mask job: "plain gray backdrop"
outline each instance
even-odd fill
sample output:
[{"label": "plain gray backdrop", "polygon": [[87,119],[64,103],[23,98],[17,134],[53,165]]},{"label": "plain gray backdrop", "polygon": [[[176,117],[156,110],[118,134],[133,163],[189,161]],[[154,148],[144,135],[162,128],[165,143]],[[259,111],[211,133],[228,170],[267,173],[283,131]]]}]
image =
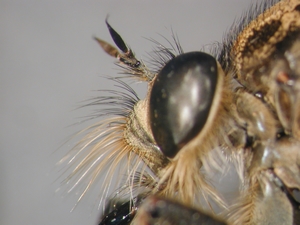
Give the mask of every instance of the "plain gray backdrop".
[{"label": "plain gray backdrop", "polygon": [[74,110],[80,102],[96,95],[92,90],[113,88],[113,84],[100,76],[117,76],[117,70],[113,64],[114,60],[102,51],[92,37],[97,36],[112,43],[104,22],[108,13],[110,23],[122,36],[139,58],[145,59],[153,44],[143,37],[163,40],[160,35],[171,38],[170,28],[177,34],[185,52],[199,50],[205,45],[222,40],[222,36],[232,23],[237,18],[246,10],[251,1],[247,0],[155,1],[114,1],[92,0],[88,1],[70,0],[39,0],[0,0],[0,80],[1,115],[0,140],[0,224],[11,225],[23,224],[38,225],[83,225],[95,225],[99,215],[92,197],[98,193],[91,193],[74,211],[70,212],[76,202],[77,196],[54,191],[60,187],[60,168],[56,168],[55,163],[75,144],[73,140],[62,146],[69,136],[88,125],[84,124],[69,126],[80,121],[79,117],[92,113],[89,108]]}]

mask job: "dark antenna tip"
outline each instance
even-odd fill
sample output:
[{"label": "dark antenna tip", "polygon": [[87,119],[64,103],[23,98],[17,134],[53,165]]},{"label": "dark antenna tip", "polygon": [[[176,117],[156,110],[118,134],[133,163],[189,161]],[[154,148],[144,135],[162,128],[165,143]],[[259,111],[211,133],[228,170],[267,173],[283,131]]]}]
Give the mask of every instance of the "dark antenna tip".
[{"label": "dark antenna tip", "polygon": [[120,35],[114,30],[108,22],[108,17],[107,15],[105,22],[107,26],[111,36],[114,42],[122,52],[126,53],[130,51],[129,50],[127,46]]}]

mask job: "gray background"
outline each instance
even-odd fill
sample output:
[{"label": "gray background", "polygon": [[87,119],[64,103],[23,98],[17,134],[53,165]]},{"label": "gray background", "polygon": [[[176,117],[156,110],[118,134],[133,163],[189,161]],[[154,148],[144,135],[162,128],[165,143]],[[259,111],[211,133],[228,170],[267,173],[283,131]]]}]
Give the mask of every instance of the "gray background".
[{"label": "gray background", "polygon": [[158,40],[162,40],[159,34],[170,37],[170,27],[176,32],[185,51],[199,50],[204,45],[219,41],[234,19],[240,15],[250,4],[250,0],[213,0],[191,1],[82,1],[60,0],[46,1],[30,0],[26,1],[0,0],[0,7],[0,116],[0,153],[0,224],[12,225],[19,224],[45,225],[56,224],[72,225],[79,224],[94,224],[100,213],[94,208],[96,192],[79,204],[75,211],[69,213],[78,198],[74,195],[67,195],[62,192],[54,193],[60,185],[61,170],[55,167],[55,163],[71,148],[75,141],[71,141],[60,147],[70,135],[86,126],[86,124],[68,126],[79,121],[78,117],[86,115],[90,112],[89,108],[74,110],[82,101],[96,95],[92,90],[114,87],[100,76],[116,75],[113,59],[104,53],[91,37],[95,35],[112,43],[104,22],[106,15],[110,15],[110,23],[122,36],[140,58],[144,58],[151,49],[153,44],[142,37],[151,37]]}]

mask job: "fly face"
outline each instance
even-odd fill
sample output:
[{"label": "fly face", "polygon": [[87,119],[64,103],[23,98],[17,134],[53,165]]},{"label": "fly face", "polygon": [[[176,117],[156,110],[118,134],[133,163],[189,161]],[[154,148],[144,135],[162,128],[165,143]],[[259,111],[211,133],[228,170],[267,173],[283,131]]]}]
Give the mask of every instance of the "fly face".
[{"label": "fly face", "polygon": [[[104,200],[111,185],[113,175],[117,168],[127,172],[126,179],[122,181],[118,190],[118,196],[114,198],[100,224],[150,224],[167,222],[169,224],[201,224],[300,224],[300,208],[295,194],[300,188],[300,65],[300,1],[294,0],[273,1],[269,0],[251,8],[238,23],[233,26],[224,42],[212,49],[210,54],[199,52],[185,53],[174,36],[175,45],[170,48],[158,45],[153,57],[154,63],[159,66],[150,70],[143,61],[137,59],[118,33],[106,22],[110,33],[118,49],[100,39],[96,39],[105,52],[117,59],[119,64],[126,74],[148,83],[148,90],[145,99],[140,100],[129,86],[121,80],[117,80],[119,88],[123,89],[114,96],[96,98],[91,104],[121,105],[123,109],[112,111],[112,117],[87,129],[86,135],[70,155],[71,160],[79,161],[69,179],[79,177],[74,186],[81,180],[86,179],[88,183],[79,200],[83,197],[98,176],[106,172],[105,180],[102,186]],[[236,165],[236,169],[242,180],[240,198],[233,204],[229,205],[206,178],[206,174],[213,174],[216,170],[223,171],[230,162]],[[223,209],[220,215],[215,215],[211,206],[213,202]]]}]

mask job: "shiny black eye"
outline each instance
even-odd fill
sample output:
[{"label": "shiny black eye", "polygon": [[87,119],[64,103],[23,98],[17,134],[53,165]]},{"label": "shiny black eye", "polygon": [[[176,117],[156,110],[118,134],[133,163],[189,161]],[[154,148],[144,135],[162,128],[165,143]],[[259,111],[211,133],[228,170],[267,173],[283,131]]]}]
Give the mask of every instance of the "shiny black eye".
[{"label": "shiny black eye", "polygon": [[218,80],[218,72],[216,60],[211,56],[202,52],[191,52],[180,55],[169,61],[157,76],[154,82],[150,98],[150,113],[151,127],[155,140],[163,153],[168,157],[174,157],[183,146],[197,135],[203,128],[207,120],[213,100]]}]

